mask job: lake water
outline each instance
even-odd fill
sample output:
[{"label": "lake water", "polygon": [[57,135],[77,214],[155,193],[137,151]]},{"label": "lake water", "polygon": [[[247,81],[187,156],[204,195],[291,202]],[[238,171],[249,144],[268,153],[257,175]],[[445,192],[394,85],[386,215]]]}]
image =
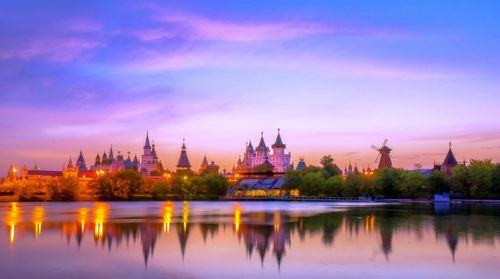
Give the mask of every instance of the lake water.
[{"label": "lake water", "polygon": [[0,278],[323,278],[500,278],[500,206],[432,205],[393,205],[348,203],[284,202],[109,202],[105,203],[0,203],[0,214],[3,219],[3,227],[0,231]]}]

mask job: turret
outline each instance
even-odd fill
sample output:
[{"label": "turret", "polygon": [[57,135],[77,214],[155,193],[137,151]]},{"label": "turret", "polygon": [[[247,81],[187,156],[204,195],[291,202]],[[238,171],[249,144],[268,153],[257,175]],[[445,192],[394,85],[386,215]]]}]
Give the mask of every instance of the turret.
[{"label": "turret", "polygon": [[189,170],[191,169],[191,165],[188,158],[185,144],[185,140],[183,138],[183,144],[181,148],[181,151],[177,166],[176,166],[178,171],[181,170]]},{"label": "turret", "polygon": [[77,160],[76,165],[77,168],[79,172],[83,172],[87,171],[86,163],[81,150],[80,149],[80,153]]},{"label": "turret", "polygon": [[143,148],[145,156],[146,155],[150,155],[152,150],[151,147],[149,139],[149,132],[147,132],[145,143]]},{"label": "turret", "polygon": [[278,133],[274,144],[272,146],[273,152],[274,154],[283,155],[285,150],[286,146],[282,141],[280,134],[280,129],[278,129]]},{"label": "turret", "polygon": [[199,169],[199,172],[200,174],[204,172],[206,169],[208,165],[208,161],[206,155],[207,154],[205,154]]},{"label": "turret", "polygon": [[109,165],[109,162],[108,157],[105,151],[104,150],[102,157],[101,164],[104,165]]},{"label": "turret", "polygon": [[451,146],[451,141],[449,144],[449,149],[447,154],[445,158],[441,167],[441,170],[447,175],[451,175],[451,173],[453,169],[458,163],[452,151]]},{"label": "turret", "polygon": [[261,138],[258,147],[256,149],[257,153],[257,157],[258,156],[266,157],[269,150],[269,149],[266,145],[263,136],[263,132],[261,132]]},{"label": "turret", "polygon": [[97,154],[95,160],[95,166],[97,166],[101,164],[101,159],[99,155],[100,154]]},{"label": "turret", "polygon": [[111,144],[108,158],[109,163],[112,163],[115,159],[114,157],[112,145]]}]

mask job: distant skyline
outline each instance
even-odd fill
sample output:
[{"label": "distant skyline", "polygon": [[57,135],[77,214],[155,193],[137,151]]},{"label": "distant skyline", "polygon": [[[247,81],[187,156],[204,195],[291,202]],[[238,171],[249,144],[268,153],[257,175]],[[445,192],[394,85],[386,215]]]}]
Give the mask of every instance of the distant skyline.
[{"label": "distant skyline", "polygon": [[268,147],[274,142],[278,127],[294,163],[304,156],[307,164],[318,164],[321,156],[331,154],[341,169],[351,161],[360,167],[374,167],[377,154],[370,146],[379,145],[388,137],[395,167],[412,168],[416,162],[430,168],[434,161],[441,163],[451,140],[457,160],[487,159],[500,162],[500,22],[497,17],[500,3],[486,1],[309,1],[215,1],[1,1],[0,6],[0,158],[0,173],[5,173],[11,162],[17,166],[38,164],[42,169],[58,169],[82,149],[88,166],[93,163],[96,154],[107,151],[112,144],[115,151],[140,155],[147,130],[156,144],[159,156],[166,168],[174,169],[184,137],[193,169],[197,169],[204,155],[229,171],[244,151],[246,141],[258,142],[262,130]]}]

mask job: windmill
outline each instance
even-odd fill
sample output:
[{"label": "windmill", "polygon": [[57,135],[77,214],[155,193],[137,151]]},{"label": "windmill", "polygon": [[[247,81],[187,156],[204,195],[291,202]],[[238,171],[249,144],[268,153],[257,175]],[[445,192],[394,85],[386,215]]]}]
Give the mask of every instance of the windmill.
[{"label": "windmill", "polygon": [[378,161],[378,167],[379,169],[384,168],[392,168],[392,163],[390,155],[390,152],[393,150],[387,146],[388,139],[385,139],[381,148],[376,147],[378,146],[372,145],[372,149],[377,150],[379,153],[375,161],[376,164]]}]

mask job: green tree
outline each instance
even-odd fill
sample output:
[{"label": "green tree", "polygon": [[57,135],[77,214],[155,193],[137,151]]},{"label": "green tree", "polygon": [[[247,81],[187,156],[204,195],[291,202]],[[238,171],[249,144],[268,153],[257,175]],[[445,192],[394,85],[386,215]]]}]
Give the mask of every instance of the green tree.
[{"label": "green tree", "polygon": [[154,199],[156,199],[165,200],[167,196],[169,193],[170,187],[169,183],[165,180],[159,180],[155,181],[151,190],[151,194]]},{"label": "green tree", "polygon": [[469,167],[470,174],[471,178],[471,182],[470,193],[473,198],[486,198],[492,196],[493,184],[493,176],[495,168],[491,161],[492,160],[471,160]]},{"label": "green tree", "polygon": [[450,188],[453,192],[457,192],[462,193],[462,195],[466,197],[470,197],[471,179],[470,171],[467,167],[460,165],[458,165],[453,169],[452,174],[450,178]]},{"label": "green tree", "polygon": [[361,190],[363,187],[363,182],[362,175],[360,174],[352,174],[347,177],[343,188],[342,195],[348,197],[356,197],[360,195],[361,194]]},{"label": "green tree", "polygon": [[493,185],[492,192],[493,196],[497,198],[500,198],[500,164],[496,164],[495,169],[493,172],[493,176],[492,180]]},{"label": "green tree", "polygon": [[325,180],[322,174],[318,172],[312,172],[304,175],[302,184],[299,187],[300,194],[306,196],[315,196],[319,195],[324,187],[323,186],[325,182]]},{"label": "green tree", "polygon": [[208,173],[202,176],[203,185],[204,184],[206,188],[206,194],[212,196],[217,197],[226,194],[229,184],[228,180],[222,175],[220,174]]},{"label": "green tree", "polygon": [[375,191],[377,194],[381,194],[387,197],[396,197],[401,195],[400,188],[399,186],[402,181],[403,177],[403,171],[398,169],[392,168],[383,168],[375,171],[374,176],[374,181]]},{"label": "green tree", "polygon": [[300,185],[301,185],[303,180],[302,177],[303,175],[301,171],[292,170],[288,170],[284,176],[284,183],[282,189],[289,192],[289,191],[294,189],[298,189]]},{"label": "green tree", "polygon": [[143,180],[142,176],[137,171],[128,169],[126,170],[120,171],[113,174],[114,181],[113,186],[113,195],[118,198],[125,200],[129,199],[131,195],[142,191],[143,184]]},{"label": "green tree", "polygon": [[423,174],[418,172],[404,171],[402,174],[402,179],[399,184],[399,193],[403,196],[412,198],[419,197],[425,197],[430,195],[430,191],[427,187],[426,178]]},{"label": "green tree", "polygon": [[429,177],[428,175],[427,182],[430,191],[434,194],[439,194],[450,191],[450,187],[449,182],[446,178],[442,171],[433,171]]},{"label": "green tree", "polygon": [[336,175],[340,175],[342,173],[339,167],[335,164],[334,163],[334,159],[331,155],[327,155],[322,157],[320,162],[325,172],[327,178],[328,177]]},{"label": "green tree", "polygon": [[71,177],[69,178],[62,178],[55,180],[55,179],[48,182],[47,186],[47,190],[46,194],[47,194],[49,200],[56,201],[73,201],[78,200],[79,194],[79,188],[80,190],[78,178]]},{"label": "green tree", "polygon": [[328,178],[324,183],[322,191],[324,195],[329,196],[341,196],[343,192],[344,186],[344,182],[343,178],[339,175],[335,175]]}]

